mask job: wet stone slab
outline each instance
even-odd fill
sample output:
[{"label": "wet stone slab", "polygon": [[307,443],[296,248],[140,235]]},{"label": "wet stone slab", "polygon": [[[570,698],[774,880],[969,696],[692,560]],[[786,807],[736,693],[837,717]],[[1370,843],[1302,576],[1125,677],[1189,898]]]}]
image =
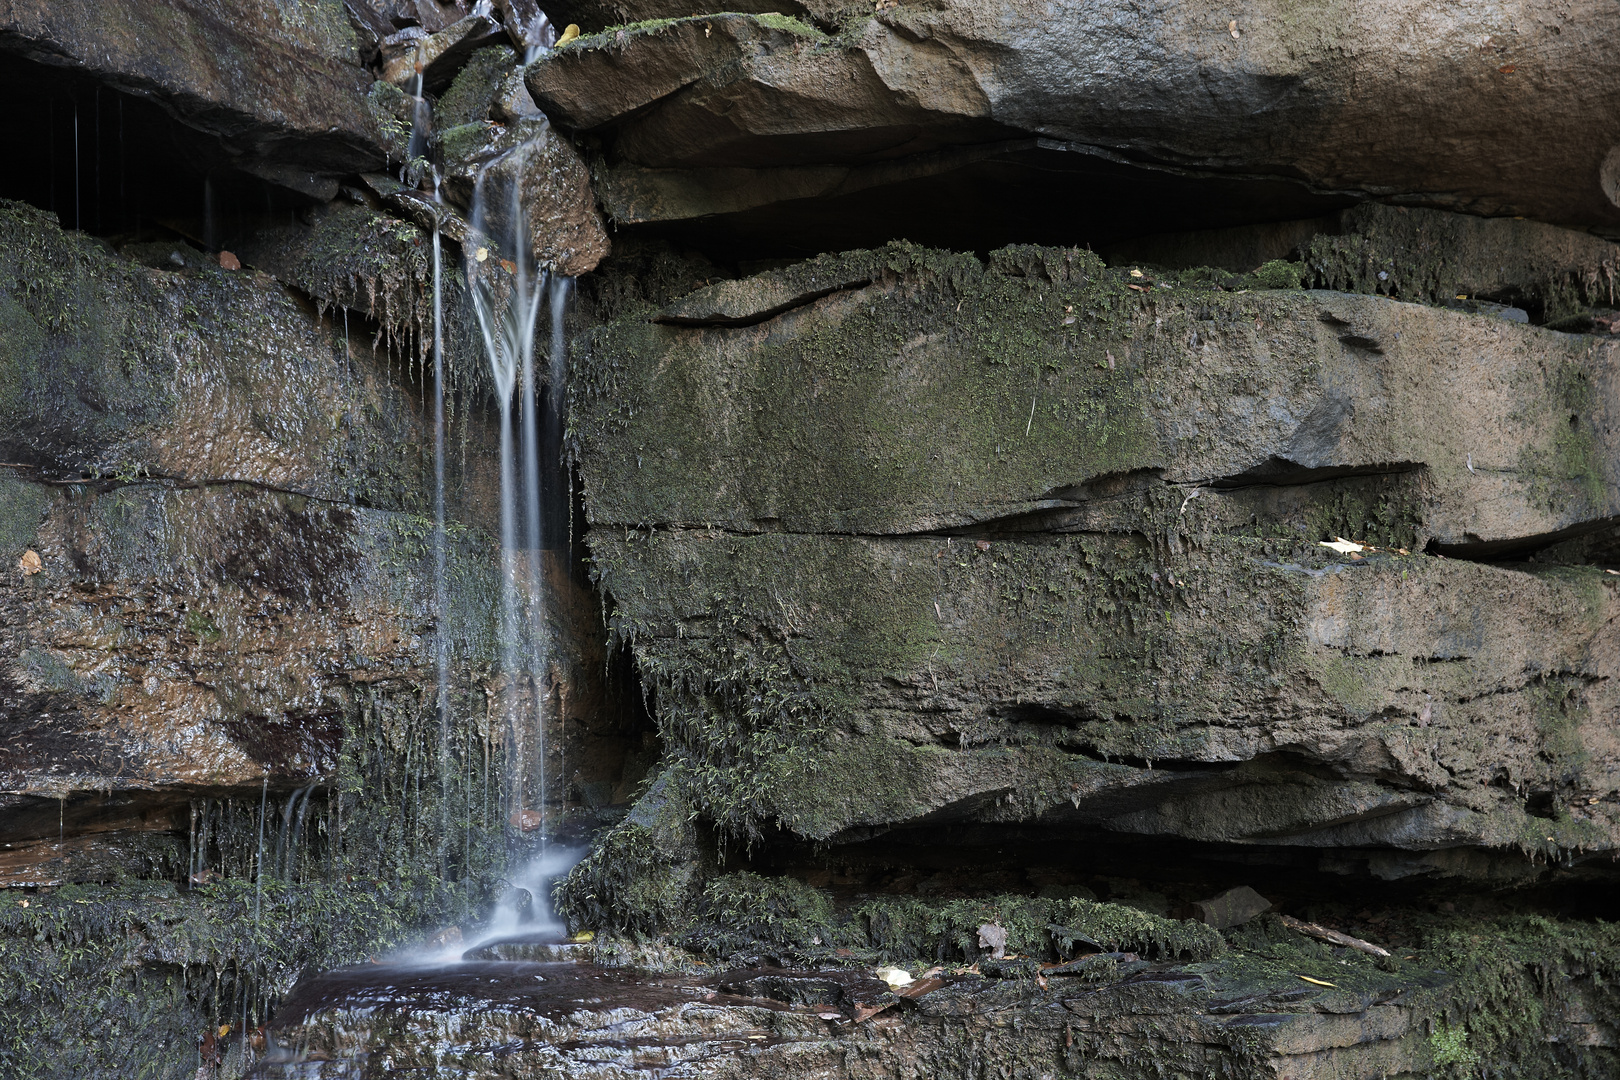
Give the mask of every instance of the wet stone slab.
[{"label": "wet stone slab", "polygon": [[1244,1076],[1321,1075],[1369,1078],[1416,1070],[1429,1064],[1426,1023],[1444,976],[1361,973],[1356,990],[1311,985],[1292,976],[1255,979],[1215,965],[1123,964],[1105,981],[1055,975],[1049,979],[994,980],[971,974],[926,980],[896,994],[864,971],[737,970],[699,978],[642,975],[587,963],[471,963],[440,967],[369,965],[324,974],[297,987],[271,1026],[269,1051],[253,1076],[271,1078],[427,1076],[506,1077],[534,1076],[845,1077],[969,1077],[994,1061],[1008,1077],[1085,1073],[1098,1067],[1120,1077],[1158,1075],[1154,1070],[1240,1070]]}]

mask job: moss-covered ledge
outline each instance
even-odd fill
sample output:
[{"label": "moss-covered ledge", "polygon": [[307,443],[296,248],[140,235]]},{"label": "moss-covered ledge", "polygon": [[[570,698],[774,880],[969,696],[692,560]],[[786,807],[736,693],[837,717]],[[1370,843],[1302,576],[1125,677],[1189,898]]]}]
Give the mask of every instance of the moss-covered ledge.
[{"label": "moss-covered ledge", "polygon": [[[1131,830],[1227,840],[1285,835],[1302,844],[1486,845],[1535,852],[1615,847],[1602,717],[1614,714],[1614,657],[1604,640],[1620,599],[1617,579],[1596,568],[1507,569],[1434,557],[1378,553],[1352,560],[1314,544],[1213,536],[1175,556],[1137,536],[1031,534],[1018,539],[876,538],[677,531],[619,534],[592,532],[595,563],[614,606],[613,633],[631,644],[654,698],[668,756],[696,807],[712,821],[745,834],[768,822],[817,839],[946,811],[980,820],[1101,819]],[[1294,770],[1252,776],[1235,767],[1285,750],[1334,767],[1337,781]],[[1518,791],[1553,791],[1568,820],[1531,818]],[[1177,770],[1186,763],[1223,763],[1232,769],[1193,794]],[[1272,784],[1277,797],[1249,806],[1243,794]],[[1123,792],[1140,787],[1135,809],[1119,803]]]},{"label": "moss-covered ledge", "polygon": [[1025,247],[997,252],[988,261],[895,243],[881,250],[825,256],[791,269],[715,286],[662,309],[628,310],[576,346],[572,425],[593,526],[719,524],[737,530],[897,533],[961,527],[1086,502],[1083,486],[1124,474],[1146,474],[1188,489],[1212,483],[1299,483],[1350,473],[1422,473],[1421,535],[1447,545],[1509,544],[1593,526],[1620,512],[1611,412],[1620,380],[1620,344],[1380,297],[1279,289],[1232,292],[1105,266],[1089,252]]}]

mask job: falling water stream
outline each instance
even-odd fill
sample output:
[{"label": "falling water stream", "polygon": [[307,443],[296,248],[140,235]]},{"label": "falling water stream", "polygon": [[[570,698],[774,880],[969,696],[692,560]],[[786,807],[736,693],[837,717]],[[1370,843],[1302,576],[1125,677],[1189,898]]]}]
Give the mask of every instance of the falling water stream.
[{"label": "falling water stream", "polygon": [[[385,982],[409,972],[439,971],[449,977],[491,962],[472,955],[487,944],[561,942],[565,928],[551,911],[550,886],[571,868],[583,852],[555,843],[554,777],[564,774],[559,762],[548,762],[548,726],[561,735],[561,709],[550,710],[550,632],[547,616],[547,537],[562,534],[561,522],[547,520],[567,483],[553,475],[565,412],[566,345],[565,322],[573,281],[539,267],[532,248],[521,182],[533,141],[516,146],[481,166],[475,178],[468,233],[461,241],[462,269],[492,388],[499,422],[499,591],[496,613],[495,708],[507,769],[498,820],[509,826],[507,884],[486,922],[471,932],[437,935],[436,944],[403,951],[366,978]],[[440,786],[437,868],[442,876],[451,873],[450,773],[452,762],[454,656],[451,627],[456,597],[447,520],[447,431],[454,374],[446,350],[444,223],[447,219],[436,171],[423,172],[419,153],[430,147],[430,118],[419,80],[412,139],[414,165],[406,165],[401,180],[429,186],[437,210],[432,229],[433,600],[438,628],[434,645]],[[312,791],[305,787],[289,794],[278,814],[261,791],[254,875],[294,880]],[[542,17],[529,31],[531,54],[555,38]],[[210,817],[205,806],[195,829],[205,851]],[[536,356],[542,320],[550,318],[549,336]],[[262,883],[254,891],[254,919],[259,918]]]},{"label": "falling water stream", "polygon": [[[539,834],[539,856],[509,875],[514,886],[532,899],[537,917],[547,907],[548,883],[570,860],[550,851],[549,791],[546,728],[548,633],[545,604],[542,438],[555,435],[563,377],[563,318],[568,295],[567,279],[546,274],[532,264],[519,179],[530,144],[521,145],[485,165],[476,179],[471,221],[476,239],[469,242],[467,272],[474,310],[490,369],[500,418],[501,534],[501,595],[499,609],[500,708],[511,751],[507,819],[524,831]],[[540,374],[536,367],[535,345],[542,304],[549,294],[552,329],[548,380],[552,405],[542,416]],[[496,235],[501,215],[490,212],[491,170],[511,169],[512,181],[499,196],[509,200],[504,219],[506,236]],[[513,933],[522,901],[509,898],[501,905],[490,931]]]}]

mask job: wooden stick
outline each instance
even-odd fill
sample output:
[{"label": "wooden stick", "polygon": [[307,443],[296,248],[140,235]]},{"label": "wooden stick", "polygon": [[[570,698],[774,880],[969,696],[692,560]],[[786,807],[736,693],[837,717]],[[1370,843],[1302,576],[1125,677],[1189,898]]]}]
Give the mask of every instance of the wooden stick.
[{"label": "wooden stick", "polygon": [[1358,938],[1314,924],[1279,914],[1278,917],[1289,929],[1323,941],[1357,950],[1376,957],[1387,957],[1391,955],[1387,950]]}]

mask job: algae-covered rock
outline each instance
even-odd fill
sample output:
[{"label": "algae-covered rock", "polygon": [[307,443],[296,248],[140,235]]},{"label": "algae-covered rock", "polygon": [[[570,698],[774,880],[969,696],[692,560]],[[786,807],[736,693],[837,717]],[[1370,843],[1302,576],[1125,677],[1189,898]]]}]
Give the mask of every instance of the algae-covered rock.
[{"label": "algae-covered rock", "polygon": [[434,128],[446,131],[458,125],[488,122],[491,118],[491,109],[506,78],[517,67],[517,54],[505,44],[481,49],[474,53],[450,86],[434,104],[433,113]]},{"label": "algae-covered rock", "polygon": [[[431,613],[430,445],[419,403],[388,374],[388,357],[263,274],[212,269],[170,273],[120,258],[81,235],[63,234],[45,214],[12,204],[0,209],[0,325],[8,362],[0,379],[0,439],[11,475],[0,484],[0,606],[5,613],[2,789],[29,797],[93,791],[299,786],[336,779],[346,719],[360,704],[354,687],[393,679],[399,687],[433,681],[433,634],[443,634],[476,671],[488,662],[493,563],[485,540],[460,530],[447,555],[461,602],[444,620]],[[487,467],[473,448],[449,473],[449,505],[477,522]],[[155,815],[134,829],[172,830],[173,798],[146,805]],[[102,873],[88,853],[50,879],[93,879]],[[46,831],[31,825],[9,840],[33,843]]]},{"label": "algae-covered rock", "polygon": [[683,793],[660,775],[640,797],[627,817],[597,839],[590,854],[576,866],[558,890],[555,910],[574,927],[601,931],[647,935],[678,929],[688,921],[705,872],[712,869],[712,859],[695,829],[691,809]]},{"label": "algae-covered rock", "polygon": [[[1604,718],[1614,714],[1615,645],[1605,630],[1620,600],[1620,582],[1596,569],[1529,572],[1419,556],[1351,559],[1266,541],[1190,537],[1181,556],[1128,536],[1037,534],[993,541],[673,532],[637,535],[593,533],[593,552],[616,609],[614,631],[631,642],[652,685],[671,759],[710,819],[738,829],[769,821],[814,839],[920,819],[1054,820],[1207,840],[1284,842],[1309,846],[1612,848],[1618,838],[1606,804],[1587,805],[1607,791],[1615,754]],[[1532,820],[1516,791],[1554,792],[1558,821]]]},{"label": "algae-covered rock", "polygon": [[[24,468],[29,479],[64,480],[243,482],[314,497],[395,509],[422,509],[431,468],[423,422],[410,396],[383,375],[388,362],[359,331],[346,341],[341,320],[321,317],[289,290],[262,274],[207,269],[192,274],[151,269],[113,255],[83,235],[63,233],[45,213],[10,203],[0,210],[0,323],[8,362],[0,378],[0,443],[9,465]],[[363,288],[364,268],[350,282]]]},{"label": "algae-covered rock", "polygon": [[1595,568],[1489,567],[1420,553],[1528,551],[1605,524],[1616,513],[1610,391],[1618,375],[1616,343],[1374,296],[1290,289],[1226,292],[1127,267],[1107,269],[1086,252],[1012,248],[979,260],[891,244],[710,286],[660,308],[630,308],[581,346],[572,415],[597,571],[655,698],[672,769],[702,814],[722,829],[756,837],[764,827],[844,842],[909,821],[1040,821],[1211,841],[1350,848],[1612,849],[1617,837],[1602,800],[1615,759],[1604,718],[1612,714],[1614,578]]},{"label": "algae-covered rock", "polygon": [[1597,527],[1620,510],[1614,401],[1620,370],[1620,342],[1541,330],[1483,316],[1363,296],[1283,289],[1228,293],[1105,267],[1083,250],[1007,249],[989,262],[894,244],[883,250],[822,257],[795,269],[713,286],[660,311],[631,313],[596,331],[583,346],[573,408],[590,519],[595,525],[718,524],[731,529],[887,533],[956,528],[1087,504],[1084,486],[1124,475],[1154,476],[1187,496],[1210,486],[1279,485],[1357,474],[1406,474],[1419,544],[1512,546]]},{"label": "algae-covered rock", "polygon": [[[266,225],[238,247],[237,254],[251,267],[264,271],[332,308],[347,309],[380,325],[384,332],[371,342],[419,363],[433,343],[433,257],[431,232],[405,220],[351,202],[337,201],[289,222]],[[465,313],[464,296],[453,245],[443,240],[442,279],[447,359],[461,384],[473,383],[484,362]],[[351,332],[357,337],[365,333],[357,318]]]}]

